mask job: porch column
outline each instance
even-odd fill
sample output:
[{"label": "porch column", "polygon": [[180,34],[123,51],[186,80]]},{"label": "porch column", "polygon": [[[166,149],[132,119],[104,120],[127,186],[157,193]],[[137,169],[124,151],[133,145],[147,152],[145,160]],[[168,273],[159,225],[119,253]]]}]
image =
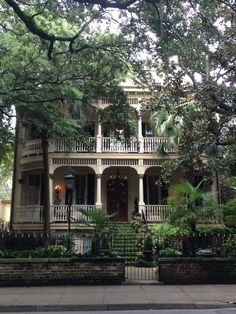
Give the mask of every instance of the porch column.
[{"label": "porch column", "polygon": [[143,153],[144,151],[144,140],[142,134],[142,117],[139,111],[138,114],[138,133],[139,149],[139,153]]},{"label": "porch column", "polygon": [[101,122],[98,122],[97,127],[96,145],[96,152],[101,152],[102,150],[102,127]]},{"label": "porch column", "polygon": [[96,188],[97,186],[96,201],[96,205],[95,203],[96,208],[100,208],[102,207],[101,196],[101,174],[97,174],[97,181]]},{"label": "porch column", "polygon": [[53,196],[54,192],[53,185],[53,175],[51,174],[49,174],[49,202],[51,207],[53,204]]},{"label": "porch column", "polygon": [[142,214],[142,210],[144,210],[145,205],[144,200],[144,196],[143,183],[143,179],[144,175],[143,174],[139,174],[139,204],[138,202],[139,208],[139,213]]},{"label": "porch column", "polygon": [[16,195],[17,195],[16,206],[21,206],[22,200],[22,185],[25,184],[26,184],[23,179],[22,176],[22,175],[21,173],[18,180],[18,184],[15,186],[17,186],[17,190]]}]

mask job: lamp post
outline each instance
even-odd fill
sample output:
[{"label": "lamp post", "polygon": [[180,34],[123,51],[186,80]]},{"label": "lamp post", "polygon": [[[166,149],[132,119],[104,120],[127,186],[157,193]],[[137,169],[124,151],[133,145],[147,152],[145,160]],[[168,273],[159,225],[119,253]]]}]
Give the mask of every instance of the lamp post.
[{"label": "lamp post", "polygon": [[71,226],[71,208],[73,196],[74,180],[74,175],[72,173],[68,173],[68,174],[64,176],[65,188],[66,189],[67,201],[68,208],[67,215],[68,227],[68,231],[70,234]]}]

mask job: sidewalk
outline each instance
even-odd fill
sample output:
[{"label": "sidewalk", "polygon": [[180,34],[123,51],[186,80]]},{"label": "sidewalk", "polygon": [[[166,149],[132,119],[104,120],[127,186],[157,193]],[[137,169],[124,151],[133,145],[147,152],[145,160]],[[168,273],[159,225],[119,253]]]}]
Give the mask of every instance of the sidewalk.
[{"label": "sidewalk", "polygon": [[0,287],[0,312],[9,311],[13,312],[18,311],[24,312],[31,311],[59,311],[66,310],[70,311],[77,310],[99,310],[103,311],[110,310],[167,309],[182,309],[230,307],[231,308],[236,307],[236,285],[173,285],[169,286],[163,285],[137,285],[103,286],[64,286],[20,287]]}]

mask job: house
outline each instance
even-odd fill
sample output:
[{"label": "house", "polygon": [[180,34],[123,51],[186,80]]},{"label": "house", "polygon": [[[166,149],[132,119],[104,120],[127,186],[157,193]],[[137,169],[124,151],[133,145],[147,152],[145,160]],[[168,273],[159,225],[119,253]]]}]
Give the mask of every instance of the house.
[{"label": "house", "polygon": [[[130,78],[123,83],[123,88],[127,94],[131,109],[136,120],[137,134],[128,140],[119,141],[109,133],[107,129],[95,120],[92,113],[87,127],[90,133],[89,142],[89,148],[80,141],[71,144],[65,139],[51,139],[49,147],[50,197],[50,229],[56,231],[68,229],[68,204],[70,203],[68,191],[65,187],[64,177],[70,172],[74,175],[74,183],[70,219],[72,224],[79,219],[81,215],[76,209],[83,208],[90,211],[96,208],[104,208],[108,214],[118,213],[113,219],[121,223],[132,220],[132,214],[135,209],[145,214],[147,221],[151,223],[163,221],[167,207],[166,200],[168,196],[168,187],[160,186],[158,180],[161,168],[165,159],[175,159],[177,155],[174,150],[168,151],[165,158],[155,152],[157,144],[165,142],[165,138],[157,137],[153,134],[150,122],[150,113],[141,111],[141,104],[146,102],[150,97],[150,91],[140,83]],[[19,126],[19,137],[17,143],[16,168],[13,198],[13,204],[11,216],[14,230],[25,231],[35,231],[42,230],[43,217],[42,194],[43,189],[42,182],[42,155],[41,140],[37,138],[34,126]],[[106,99],[100,99],[97,104],[101,109],[110,105]],[[122,134],[122,130],[116,130]]]}]

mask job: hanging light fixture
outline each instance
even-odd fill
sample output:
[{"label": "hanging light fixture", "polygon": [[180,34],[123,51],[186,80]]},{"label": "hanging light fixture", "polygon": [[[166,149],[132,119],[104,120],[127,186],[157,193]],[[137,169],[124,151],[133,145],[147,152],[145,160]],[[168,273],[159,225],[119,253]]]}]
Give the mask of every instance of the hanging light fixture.
[{"label": "hanging light fixture", "polygon": [[109,176],[109,180],[111,181],[111,185],[118,185],[123,183],[121,182],[127,181],[127,176],[125,176],[121,175],[119,168],[117,168],[116,174],[112,175]]}]

